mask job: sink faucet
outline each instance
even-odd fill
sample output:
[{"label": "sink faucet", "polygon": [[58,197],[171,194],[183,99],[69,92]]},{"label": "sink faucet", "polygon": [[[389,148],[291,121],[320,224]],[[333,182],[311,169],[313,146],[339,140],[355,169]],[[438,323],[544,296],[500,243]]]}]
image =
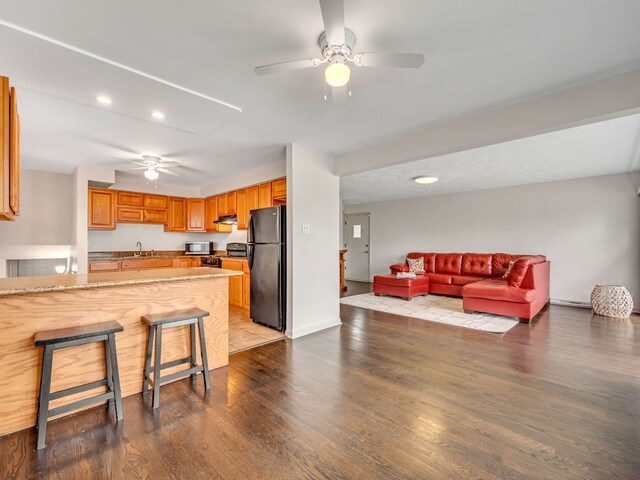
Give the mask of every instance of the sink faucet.
[{"label": "sink faucet", "polygon": [[139,240],[136,244],[136,246],[139,250],[139,252],[138,252],[141,257],[142,253],[142,244]]}]

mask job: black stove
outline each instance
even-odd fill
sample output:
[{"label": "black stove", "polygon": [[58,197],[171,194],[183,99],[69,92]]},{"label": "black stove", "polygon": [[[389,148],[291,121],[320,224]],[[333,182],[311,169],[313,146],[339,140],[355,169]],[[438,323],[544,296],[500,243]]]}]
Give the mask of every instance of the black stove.
[{"label": "black stove", "polygon": [[201,257],[201,265],[216,268],[221,268],[221,258],[219,257]]}]

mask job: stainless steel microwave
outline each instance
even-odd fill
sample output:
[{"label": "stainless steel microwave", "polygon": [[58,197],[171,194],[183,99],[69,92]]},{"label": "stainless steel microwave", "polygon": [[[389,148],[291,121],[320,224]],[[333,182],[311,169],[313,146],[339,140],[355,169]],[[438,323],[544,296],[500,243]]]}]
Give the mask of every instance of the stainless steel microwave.
[{"label": "stainless steel microwave", "polygon": [[185,254],[190,255],[209,255],[215,253],[215,246],[214,242],[186,242],[185,245]]}]

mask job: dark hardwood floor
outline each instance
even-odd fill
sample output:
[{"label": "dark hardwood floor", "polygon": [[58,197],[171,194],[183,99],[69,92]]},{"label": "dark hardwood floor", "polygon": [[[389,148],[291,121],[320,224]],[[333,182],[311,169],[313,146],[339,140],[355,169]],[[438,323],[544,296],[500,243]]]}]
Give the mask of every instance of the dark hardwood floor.
[{"label": "dark hardwood floor", "polygon": [[[116,428],[113,410],[100,407],[49,423],[46,451],[35,452],[36,432],[28,430],[0,438],[0,478],[117,479],[154,478],[215,479],[356,479],[453,479],[484,478],[507,479],[640,479],[640,317],[620,321],[593,316],[588,309],[550,306],[532,326],[520,324],[502,336],[350,307],[341,306],[343,326],[291,341],[281,341],[231,356],[230,367],[212,371],[212,391],[205,397],[201,381],[184,380],[162,387],[160,409],[152,412],[149,399],[134,396],[124,399],[125,421]],[[347,294],[363,293],[370,286],[350,284]]]}]

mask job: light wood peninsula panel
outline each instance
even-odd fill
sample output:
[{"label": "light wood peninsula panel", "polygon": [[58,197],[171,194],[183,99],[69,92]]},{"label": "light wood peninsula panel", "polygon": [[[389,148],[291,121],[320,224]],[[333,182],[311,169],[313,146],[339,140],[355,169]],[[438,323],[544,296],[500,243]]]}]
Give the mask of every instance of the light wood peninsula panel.
[{"label": "light wood peninsula panel", "polygon": [[[124,332],[116,334],[116,341],[122,392],[126,396],[141,392],[147,331],[140,319],[145,314],[166,312],[184,308],[198,307],[211,313],[204,319],[209,367],[215,369],[228,364],[228,277],[242,273],[218,269],[192,268],[91,274],[83,276],[66,275],[42,277],[27,277],[0,280],[0,402],[0,436],[35,425],[42,349],[34,347],[34,335],[37,331],[78,326],[113,319],[123,325]],[[90,344],[56,351],[54,356],[52,392],[104,378],[104,353],[101,344]],[[172,329],[163,334],[163,363],[188,355],[189,342],[188,327]],[[47,288],[47,277],[61,290],[13,294],[7,292],[27,289],[31,286],[37,289]],[[66,398],[65,402],[92,396],[96,389]],[[82,278],[87,278],[95,284],[90,288],[82,288]],[[153,283],[119,283],[132,281],[148,281]]]}]

